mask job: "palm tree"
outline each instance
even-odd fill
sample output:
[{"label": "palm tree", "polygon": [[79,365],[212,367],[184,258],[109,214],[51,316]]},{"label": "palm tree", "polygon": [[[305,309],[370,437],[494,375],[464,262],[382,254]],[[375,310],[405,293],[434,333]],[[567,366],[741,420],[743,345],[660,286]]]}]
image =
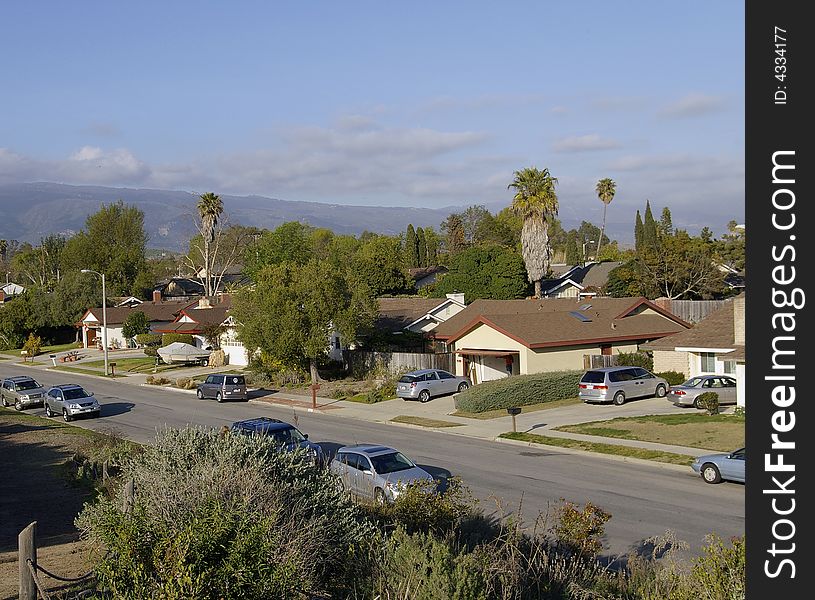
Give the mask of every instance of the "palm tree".
[{"label": "palm tree", "polygon": [[514,172],[514,180],[508,187],[516,190],[511,207],[512,211],[523,219],[523,225],[521,233],[522,254],[530,281],[535,284],[535,298],[541,298],[541,280],[549,270],[550,252],[548,231],[550,219],[558,213],[558,202],[555,190],[557,179],[551,176],[547,168],[540,170],[533,166]]},{"label": "palm tree", "polygon": [[607,207],[613,199],[616,189],[616,184],[611,178],[603,178],[597,182],[596,191],[599,198],[604,203],[603,220],[600,234],[597,241],[597,249],[595,255],[595,260],[599,255],[600,248],[604,233],[606,222],[606,213]]},{"label": "palm tree", "polygon": [[220,197],[212,192],[207,192],[199,196],[199,200],[197,206],[198,213],[201,220],[201,230],[204,246],[204,260],[205,266],[204,281],[205,293],[208,297],[214,295],[213,284],[211,273],[212,268],[210,256],[210,246],[215,239],[216,227],[219,219],[223,211],[223,203]]}]

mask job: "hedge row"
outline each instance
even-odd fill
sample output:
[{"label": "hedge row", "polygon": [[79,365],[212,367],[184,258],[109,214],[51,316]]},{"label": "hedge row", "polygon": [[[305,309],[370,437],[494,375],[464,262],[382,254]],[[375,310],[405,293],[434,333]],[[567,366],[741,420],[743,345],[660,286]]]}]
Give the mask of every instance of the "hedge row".
[{"label": "hedge row", "polygon": [[455,402],[457,410],[475,413],[518,406],[523,406],[576,397],[579,390],[578,385],[583,373],[582,371],[564,371],[512,376],[479,384],[457,395]]}]

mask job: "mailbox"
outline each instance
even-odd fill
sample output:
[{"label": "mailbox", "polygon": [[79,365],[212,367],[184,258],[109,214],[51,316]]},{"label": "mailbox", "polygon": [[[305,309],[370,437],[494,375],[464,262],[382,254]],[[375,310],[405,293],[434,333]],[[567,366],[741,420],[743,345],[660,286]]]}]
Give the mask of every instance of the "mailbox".
[{"label": "mailbox", "polygon": [[508,414],[514,416],[520,414],[523,410],[519,407],[510,407],[506,409]]}]

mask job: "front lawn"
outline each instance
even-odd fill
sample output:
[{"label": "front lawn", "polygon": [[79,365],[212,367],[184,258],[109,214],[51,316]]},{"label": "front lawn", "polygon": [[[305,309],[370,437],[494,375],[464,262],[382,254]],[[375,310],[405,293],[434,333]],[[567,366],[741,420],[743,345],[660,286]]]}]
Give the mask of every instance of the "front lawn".
[{"label": "front lawn", "polygon": [[[116,363],[115,370],[117,371],[133,373],[147,373],[160,372],[180,368],[187,365],[179,363],[170,364],[160,363],[156,368],[156,357],[144,356],[142,357],[118,358],[110,361]],[[104,360],[94,360],[96,361],[81,363],[86,366],[91,367],[104,368]]]},{"label": "front lawn", "polygon": [[409,424],[431,428],[442,428],[462,426],[463,424],[459,423],[422,417],[407,415],[400,415],[391,419],[392,422]]},{"label": "front lawn", "polygon": [[[65,351],[78,349],[81,346],[75,342],[64,344],[42,346],[38,356],[45,354],[51,354]],[[0,350],[0,353],[14,356],[19,358],[21,355],[22,348],[16,348],[18,349]]]},{"label": "front lawn", "polygon": [[694,411],[687,414],[656,415],[637,417],[622,417],[608,420],[556,427],[558,431],[651,442],[727,452],[745,446],[745,416],[727,415],[709,415]]},{"label": "front lawn", "polygon": [[[578,397],[565,399],[522,406],[522,414],[573,405],[583,403],[580,399]],[[455,416],[483,420],[485,420],[509,416],[506,409],[498,409],[475,413],[459,410],[451,413],[451,416]]]}]

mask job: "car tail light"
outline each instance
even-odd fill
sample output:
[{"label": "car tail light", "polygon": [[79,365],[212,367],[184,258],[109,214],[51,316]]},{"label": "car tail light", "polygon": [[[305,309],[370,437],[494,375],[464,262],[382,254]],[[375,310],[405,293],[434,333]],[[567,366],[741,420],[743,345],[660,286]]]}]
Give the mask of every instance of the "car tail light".
[{"label": "car tail light", "polygon": [[595,384],[594,389],[607,390],[608,388],[608,386],[604,385],[596,385]]},{"label": "car tail light", "polygon": [[587,385],[583,384],[579,384],[579,388],[582,389],[587,389]]},{"label": "car tail light", "polygon": [[671,390],[671,393],[675,395],[686,395],[686,392],[681,390]]}]

